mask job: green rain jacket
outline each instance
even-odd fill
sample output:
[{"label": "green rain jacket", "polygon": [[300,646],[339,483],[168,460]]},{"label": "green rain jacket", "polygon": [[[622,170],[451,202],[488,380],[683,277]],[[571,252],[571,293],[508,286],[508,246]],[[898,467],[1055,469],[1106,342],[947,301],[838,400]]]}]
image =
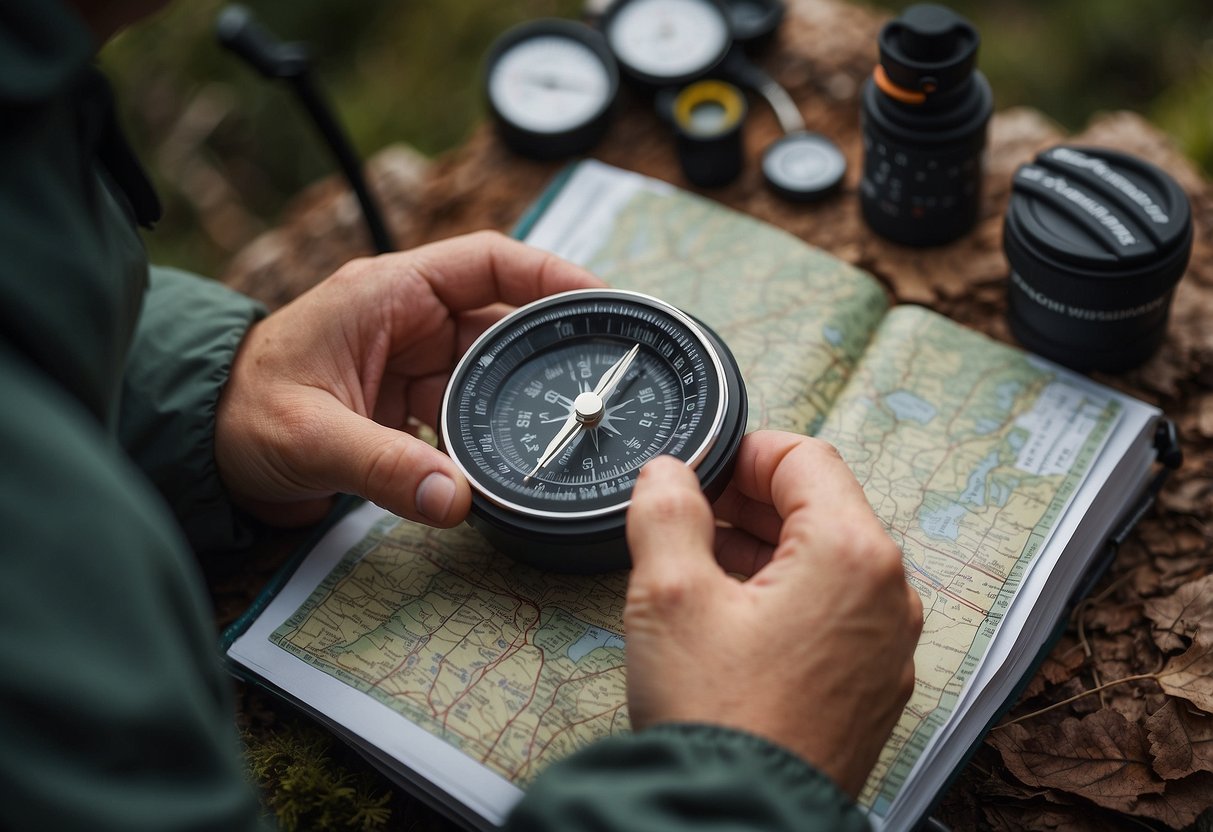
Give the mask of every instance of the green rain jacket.
[{"label": "green rain jacket", "polygon": [[[90,64],[95,45],[81,23],[59,0],[5,0],[0,12],[0,472],[0,829],[235,830],[259,828],[261,811],[240,763],[228,685],[220,666],[213,624],[193,552],[235,548],[241,528],[214,469],[213,424],[216,402],[240,339],[263,311],[248,298],[179,272],[149,268],[135,226],[158,215],[156,199],[116,127],[108,84]],[[508,823],[514,830],[867,830],[866,818],[829,780],[790,753],[757,737],[710,726],[669,725],[597,744],[549,770],[534,784]]]}]

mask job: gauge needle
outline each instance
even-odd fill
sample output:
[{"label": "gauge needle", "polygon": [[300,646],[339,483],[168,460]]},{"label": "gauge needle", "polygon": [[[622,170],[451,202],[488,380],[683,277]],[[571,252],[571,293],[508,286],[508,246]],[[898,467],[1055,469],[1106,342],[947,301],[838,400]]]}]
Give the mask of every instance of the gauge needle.
[{"label": "gauge needle", "polygon": [[546,74],[532,73],[524,76],[525,81],[542,88],[556,90],[564,90],[574,92],[590,92],[589,87],[563,78],[554,74]]},{"label": "gauge needle", "polygon": [[582,392],[574,399],[572,412],[550,443],[532,471],[524,477],[524,481],[528,480],[560,454],[580,432],[581,428],[597,426],[605,411],[605,402],[615,390],[638,353],[640,344],[638,343],[605,372],[594,390]]}]

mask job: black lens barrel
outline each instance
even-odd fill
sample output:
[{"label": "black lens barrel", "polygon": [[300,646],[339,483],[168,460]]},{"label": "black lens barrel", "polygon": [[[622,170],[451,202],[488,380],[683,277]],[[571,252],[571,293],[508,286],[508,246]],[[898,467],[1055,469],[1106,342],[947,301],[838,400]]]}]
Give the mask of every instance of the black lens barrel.
[{"label": "black lens barrel", "polygon": [[1118,372],[1145,362],[1163,341],[1173,289],[1187,267],[1192,243],[1191,208],[1178,183],[1157,167],[1130,155],[1106,149],[1062,145],[1047,150],[1016,171],[1004,228],[1004,246],[1011,270],[1008,288],[1008,317],[1013,334],[1029,349],[1075,369]]},{"label": "black lens barrel", "polygon": [[993,110],[993,97],[988,82],[975,67],[979,36],[971,23],[942,5],[918,4],[884,26],[880,35],[880,66],[862,87],[861,122],[864,147],[864,170],[860,186],[861,207],[867,224],[884,237],[908,245],[934,245],[951,241],[969,231],[976,222],[980,206],[983,152],[986,144],[986,129]]}]

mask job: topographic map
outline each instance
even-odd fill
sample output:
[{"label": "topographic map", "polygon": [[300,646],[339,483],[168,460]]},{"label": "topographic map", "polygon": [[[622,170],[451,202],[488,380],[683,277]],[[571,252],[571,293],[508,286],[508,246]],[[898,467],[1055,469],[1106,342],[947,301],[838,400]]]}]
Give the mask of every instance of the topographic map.
[{"label": "topographic map", "polygon": [[518,785],[526,783],[545,765],[592,741],[627,729],[622,624],[625,573],[589,577],[548,574],[528,569],[494,553],[470,527],[437,531],[392,517],[380,521],[340,562],[293,617],[287,620],[270,638],[283,649],[382,702]]},{"label": "topographic map", "polygon": [[[886,315],[884,293],[872,278],[780,231],[659,183],[586,162],[570,179],[528,234],[528,241],[587,265],[615,286],[654,293],[699,317],[720,334],[739,360],[750,395],[750,425],[820,434],[837,445],[862,482],[871,503],[905,551],[906,572],[924,600],[927,621],[917,657],[918,687],[862,797],[862,803],[881,816],[933,734],[946,719],[989,642],[1027,565],[1044,542],[1117,418],[1116,405],[1077,380],[919,308],[899,308]],[[547,764],[599,738],[627,730],[622,615],[626,576],[573,577],[540,573],[492,555],[474,532],[464,529],[434,531],[389,517],[372,527],[270,638],[274,644],[375,699],[522,787]]]},{"label": "topographic map", "polygon": [[1040,550],[1117,420],[1120,405],[1094,387],[976,334],[918,306],[891,310],[853,377],[833,407],[819,435],[837,446],[853,469],[873,507],[902,548],[908,578],[924,602],[924,629],[915,655],[916,689],[860,798],[878,816],[885,813],[934,732],[952,712],[964,686],[976,668],[1035,554]]}]

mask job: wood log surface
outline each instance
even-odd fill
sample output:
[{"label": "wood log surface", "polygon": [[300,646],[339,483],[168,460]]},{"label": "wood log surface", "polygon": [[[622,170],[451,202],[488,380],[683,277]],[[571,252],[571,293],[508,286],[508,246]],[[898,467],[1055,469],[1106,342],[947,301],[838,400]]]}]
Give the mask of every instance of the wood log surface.
[{"label": "wood log surface", "polygon": [[[861,167],[858,92],[876,61],[876,36],[883,19],[872,11],[835,0],[790,0],[788,16],[777,41],[759,62],[790,91],[810,128],[836,141],[850,165],[840,194],[807,207],[783,202],[764,187],[757,162],[763,148],[780,134],[772,113],[756,100],[746,127],[746,167],[737,182],[704,195],[780,227],[877,276],[895,302],[921,303],[1001,340],[1012,341],[1004,318],[1007,265],[1002,248],[1002,223],[1013,171],[1041,149],[1063,140],[1124,150],[1154,163],[1173,175],[1191,200],[1195,230],[1191,264],[1176,292],[1166,342],[1153,358],[1138,370],[1097,379],[1161,407],[1178,424],[1186,460],[1162,493],[1158,508],[1143,520],[1086,606],[1078,608],[1069,632],[1012,713],[1021,714],[1103,682],[1101,656],[1119,649],[1116,671],[1125,676],[1155,672],[1166,656],[1151,644],[1143,605],[1213,573],[1213,187],[1160,131],[1132,111],[1100,115],[1073,137],[1034,109],[1016,108],[997,112],[991,122],[980,221],[974,231],[950,245],[923,249],[905,248],[877,237],[861,220],[857,190]],[[430,162],[402,145],[382,149],[367,164],[371,185],[384,207],[396,243],[403,249],[480,228],[510,229],[563,164],[524,160],[503,148],[486,122],[459,148]],[[254,241],[234,259],[223,281],[275,307],[291,300],[351,258],[371,252],[356,202],[342,182],[333,178],[314,185],[295,199],[279,226]],[[1183,815],[1160,815],[1095,800],[1080,790],[1032,787],[1006,774],[999,755],[986,746],[950,791],[939,813],[957,828],[1141,828],[1153,828]],[[641,97],[628,91],[606,139],[591,152],[597,159],[689,187],[679,169],[672,136]],[[1145,733],[1148,717],[1164,704],[1156,686],[1147,681],[1114,688],[1116,696],[1087,697],[1040,718],[1048,726],[1110,708]],[[281,538],[275,555],[235,577],[225,569],[211,583],[221,624],[247,606],[260,583],[298,536]],[[1137,632],[1134,649],[1124,649],[1125,635]],[[1213,774],[1207,774],[1208,795],[1213,804]]]}]

